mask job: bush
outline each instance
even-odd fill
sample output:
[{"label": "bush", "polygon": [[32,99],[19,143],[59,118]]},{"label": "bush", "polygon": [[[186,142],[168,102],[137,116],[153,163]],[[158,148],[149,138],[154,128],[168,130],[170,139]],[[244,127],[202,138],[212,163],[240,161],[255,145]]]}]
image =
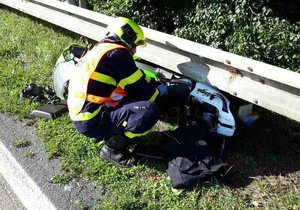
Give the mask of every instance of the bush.
[{"label": "bush", "polygon": [[195,4],[195,0],[163,0],[165,1],[157,0],[115,0],[111,1],[107,0],[88,0],[89,3],[93,5],[93,10],[112,16],[122,16],[131,18],[141,25],[150,28],[168,33],[172,33],[179,25],[184,16]]},{"label": "bush", "polygon": [[290,21],[276,17],[271,9],[261,4],[259,6],[249,4],[252,1],[244,0],[237,1],[233,17],[232,28],[232,33],[226,37],[225,50],[237,54],[247,57],[262,61],[267,63],[297,71],[299,72],[300,55],[299,51],[300,47],[300,29],[299,25],[291,23]]},{"label": "bush", "polygon": [[217,48],[224,49],[225,43],[225,39],[232,29],[232,25],[231,23],[233,15],[228,5],[222,4],[221,0],[212,1],[204,0],[206,1],[201,1],[196,5],[194,10],[190,11],[185,17],[185,24],[175,30],[174,34],[180,37],[187,39],[207,45]]},{"label": "bush", "polygon": [[[289,1],[288,4],[283,0],[279,1],[267,0],[217,0],[213,1],[205,0],[200,1],[190,0],[166,0],[162,1],[156,0],[88,0],[95,10],[102,13],[113,16],[123,16],[131,18],[141,25],[154,29],[217,48],[274,65],[300,72],[300,55],[299,51],[300,47],[300,26],[296,22],[299,18],[291,8],[299,8],[299,1]],[[289,5],[285,7],[279,8],[280,5]]]}]

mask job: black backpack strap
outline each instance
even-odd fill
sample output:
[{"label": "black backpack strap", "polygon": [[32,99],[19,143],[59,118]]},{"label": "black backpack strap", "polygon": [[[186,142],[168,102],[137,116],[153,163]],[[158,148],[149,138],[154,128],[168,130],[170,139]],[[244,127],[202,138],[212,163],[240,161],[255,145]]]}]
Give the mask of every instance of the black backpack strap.
[{"label": "black backpack strap", "polygon": [[81,45],[77,44],[71,44],[63,50],[63,56],[65,60],[66,61],[68,62],[72,60],[75,62],[74,58],[80,59],[81,58],[90,50],[95,46],[92,44],[90,44],[86,46]]}]

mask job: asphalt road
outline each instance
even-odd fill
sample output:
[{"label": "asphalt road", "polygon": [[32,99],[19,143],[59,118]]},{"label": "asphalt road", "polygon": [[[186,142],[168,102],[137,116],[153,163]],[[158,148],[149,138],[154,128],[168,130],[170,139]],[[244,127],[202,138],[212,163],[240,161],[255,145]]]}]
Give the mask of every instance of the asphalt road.
[{"label": "asphalt road", "polygon": [[[5,114],[0,113],[0,189],[0,210],[15,209],[24,209],[24,205],[26,209],[61,209],[65,210],[74,209],[81,209],[84,207],[96,208],[103,197],[105,192],[102,187],[92,183],[81,180],[72,180],[65,185],[60,185],[51,183],[51,178],[56,174],[61,173],[60,168],[60,164],[58,159],[48,159],[47,154],[44,152],[42,143],[35,134],[35,130],[33,126],[28,126],[21,122]],[[17,148],[12,145],[13,141],[21,139],[31,142],[29,146],[21,148]],[[35,155],[31,158],[25,157],[29,151]]]},{"label": "asphalt road", "polygon": [[0,209],[3,210],[24,210],[26,209],[23,205],[19,200],[17,196],[10,187],[4,179],[2,175],[0,175]]}]

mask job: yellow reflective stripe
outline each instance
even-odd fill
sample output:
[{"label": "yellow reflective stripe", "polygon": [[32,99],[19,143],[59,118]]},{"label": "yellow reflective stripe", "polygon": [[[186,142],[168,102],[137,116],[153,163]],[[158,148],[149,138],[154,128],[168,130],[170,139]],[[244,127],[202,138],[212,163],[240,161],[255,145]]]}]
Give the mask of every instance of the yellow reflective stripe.
[{"label": "yellow reflective stripe", "polygon": [[123,89],[124,89],[126,85],[132,84],[139,80],[143,75],[143,73],[139,70],[136,71],[131,75],[128,77],[121,80],[118,85],[120,87]]},{"label": "yellow reflective stripe", "polygon": [[110,76],[97,72],[93,72],[90,77],[92,79],[103,83],[110,84],[116,86],[117,84],[115,79]]},{"label": "yellow reflective stripe", "polygon": [[157,90],[156,88],[154,93],[149,100],[150,102],[154,102],[156,98],[159,94],[158,88]]},{"label": "yellow reflective stripe", "polygon": [[104,100],[108,98],[106,98],[102,97],[89,94],[88,93],[86,100],[87,101],[92,102],[98,104],[104,103],[103,102]]},{"label": "yellow reflective stripe", "polygon": [[145,74],[145,79],[149,84],[151,80],[151,77],[149,75]]},{"label": "yellow reflective stripe", "polygon": [[150,132],[152,130],[148,130],[148,131],[143,132],[145,133],[133,133],[129,131],[125,131],[124,133],[126,137],[127,136],[129,138],[133,138],[143,136]]},{"label": "yellow reflective stripe", "polygon": [[128,123],[127,121],[123,121],[122,126],[125,127],[129,124]]},{"label": "yellow reflective stripe", "polygon": [[92,113],[88,112],[76,114],[70,114],[70,118],[74,121],[84,121],[89,120],[96,116],[100,111],[102,107],[103,106],[99,106],[99,108]]},{"label": "yellow reflective stripe", "polygon": [[121,45],[109,43],[102,43],[96,46],[90,51],[89,50],[84,59],[86,61],[87,61],[88,66],[88,70],[87,68],[86,71],[95,70],[95,69],[98,64],[98,63],[101,59],[103,55],[111,50],[119,48],[127,48]]},{"label": "yellow reflective stripe", "polygon": [[74,97],[75,95],[75,98],[85,99],[86,98],[86,94],[83,92],[75,92]]}]

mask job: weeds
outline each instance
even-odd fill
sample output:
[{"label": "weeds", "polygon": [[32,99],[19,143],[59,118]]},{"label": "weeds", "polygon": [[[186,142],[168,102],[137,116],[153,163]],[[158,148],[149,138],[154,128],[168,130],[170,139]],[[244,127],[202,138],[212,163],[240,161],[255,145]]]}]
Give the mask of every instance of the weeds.
[{"label": "weeds", "polygon": [[25,147],[30,146],[30,142],[24,139],[18,139],[14,141],[13,140],[12,145],[16,148],[21,148]]},{"label": "weeds", "polygon": [[33,158],[35,155],[35,153],[30,151],[26,153],[25,156],[25,157],[29,158]]}]

